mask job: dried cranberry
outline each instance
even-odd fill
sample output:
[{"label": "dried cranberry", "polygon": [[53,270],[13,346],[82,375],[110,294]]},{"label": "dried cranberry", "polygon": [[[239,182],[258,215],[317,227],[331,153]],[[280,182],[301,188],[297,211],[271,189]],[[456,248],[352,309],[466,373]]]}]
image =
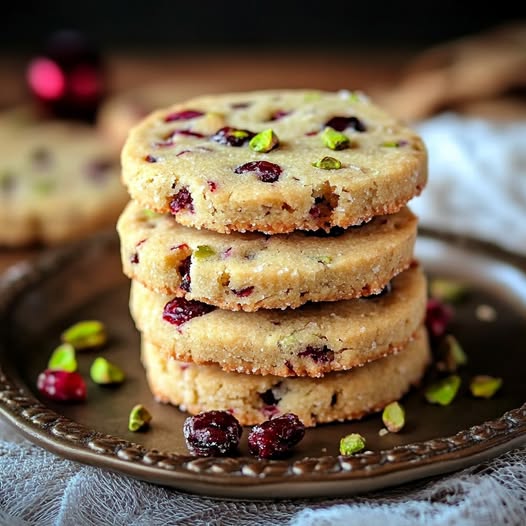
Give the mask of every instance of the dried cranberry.
[{"label": "dried cranberry", "polygon": [[[280,400],[276,398],[274,393],[272,389],[269,389],[263,393],[258,394],[262,400],[264,404],[269,406],[276,405],[279,401]],[[277,387],[281,384],[279,383],[274,387]]]},{"label": "dried cranberry", "polygon": [[298,353],[298,357],[307,357],[311,358],[314,362],[319,363],[329,363],[333,360],[334,356],[334,352],[326,346],[320,347],[307,346],[305,350]]},{"label": "dried cranberry", "polygon": [[204,115],[204,113],[199,111],[193,110],[182,110],[184,111],[175,112],[170,114],[165,117],[164,121],[167,122],[179,121],[186,120],[190,120]]},{"label": "dried cranberry", "polygon": [[158,159],[150,154],[149,154],[145,156],[144,160],[147,162],[152,163],[156,163]]},{"label": "dried cranberry", "polygon": [[427,303],[426,316],[426,326],[430,334],[434,338],[439,338],[444,335],[451,320],[453,315],[452,308],[433,298],[430,298]]},{"label": "dried cranberry", "polygon": [[305,433],[305,428],[303,424],[295,414],[288,413],[267,421],[259,425],[253,427],[248,437],[248,444],[250,453],[261,458],[271,459],[272,458],[279,458],[287,454],[295,445],[301,441]]},{"label": "dried cranberry", "polygon": [[40,393],[49,398],[56,401],[84,401],[87,396],[87,390],[85,381],[78,372],[71,372],[47,369],[38,375],[37,383],[37,387]]},{"label": "dried cranberry", "polygon": [[179,286],[181,289],[187,292],[190,292],[191,284],[190,268],[191,264],[191,256],[186,257],[178,267],[178,271],[181,275],[181,283]]},{"label": "dried cranberry", "polygon": [[194,212],[193,203],[193,199],[187,187],[184,187],[179,190],[179,192],[173,196],[169,204],[170,211],[175,215],[182,210],[187,210],[190,212]]},{"label": "dried cranberry", "polygon": [[233,290],[234,294],[239,297],[247,297],[252,294],[253,290],[254,290],[254,286],[250,286],[239,290]]},{"label": "dried cranberry", "polygon": [[179,326],[196,317],[203,316],[216,308],[212,306],[198,301],[191,300],[187,300],[184,298],[174,298],[165,305],[163,312],[163,319],[168,322],[174,325]]},{"label": "dried cranberry", "polygon": [[247,130],[232,128],[234,127],[223,127],[216,132],[210,139],[220,144],[227,145],[235,147],[239,147],[247,142],[256,135],[252,132]]},{"label": "dried cranberry", "polygon": [[183,428],[183,431],[187,446],[191,453],[197,456],[209,456],[228,455],[234,453],[238,447],[240,438],[242,434],[242,428],[238,421],[233,415],[226,411],[219,411],[215,410],[201,413],[197,415],[186,418]]},{"label": "dried cranberry", "polygon": [[274,121],[279,120],[287,116],[292,112],[290,111],[278,110],[274,112],[273,112],[269,119],[270,121]]},{"label": "dried cranberry", "polygon": [[217,183],[213,181],[207,181],[207,182],[210,192],[215,192],[217,189]]},{"label": "dried cranberry", "polygon": [[243,174],[248,172],[252,172],[263,182],[272,183],[278,180],[282,172],[282,168],[278,165],[267,161],[252,161],[239,166],[233,171],[237,174]]},{"label": "dried cranberry", "polygon": [[134,252],[130,257],[130,262],[133,264],[138,264],[139,262],[139,256],[137,252]]},{"label": "dried cranberry", "polygon": [[326,122],[325,126],[333,128],[337,131],[341,132],[347,129],[347,128],[351,128],[359,132],[366,132],[366,127],[362,121],[356,117],[353,116],[349,117],[337,116],[332,118]]},{"label": "dried cranberry", "polygon": [[173,138],[175,135],[179,135],[198,138],[203,138],[206,136],[202,134],[201,133],[185,129],[177,129],[179,130],[175,130],[170,134],[169,138]]}]

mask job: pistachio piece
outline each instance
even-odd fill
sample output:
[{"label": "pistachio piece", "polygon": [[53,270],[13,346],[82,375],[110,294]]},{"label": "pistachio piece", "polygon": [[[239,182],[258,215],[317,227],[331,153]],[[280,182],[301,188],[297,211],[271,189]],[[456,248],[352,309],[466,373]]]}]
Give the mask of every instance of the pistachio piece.
[{"label": "pistachio piece", "polygon": [[341,150],[347,148],[349,145],[349,138],[345,134],[341,133],[330,127],[326,127],[323,131],[321,135],[322,140],[324,145],[332,150]]},{"label": "pistachio piece", "polygon": [[333,258],[330,256],[319,256],[315,257],[316,261],[325,265],[329,264],[332,262]]},{"label": "pistachio piece", "polygon": [[314,166],[321,169],[328,170],[341,169],[342,165],[340,161],[330,156],[326,156],[321,159],[311,164]]},{"label": "pistachio piece", "polygon": [[89,320],[76,323],[62,333],[61,338],[64,343],[70,343],[76,350],[80,350],[102,346],[107,340],[106,330],[102,322],[94,320]]},{"label": "pistachio piece", "polygon": [[430,403],[438,404],[444,406],[449,405],[455,397],[462,381],[458,375],[452,375],[433,384],[426,389],[425,394],[426,400]]},{"label": "pistachio piece", "polygon": [[451,303],[457,303],[466,297],[468,290],[467,286],[457,281],[443,278],[436,278],[431,280],[430,285],[430,292],[431,296],[441,301]]},{"label": "pistachio piece", "polygon": [[480,398],[484,398],[488,399],[494,396],[495,393],[499,390],[502,385],[502,378],[494,377],[486,375],[478,375],[473,377],[470,383],[470,390],[473,396]]},{"label": "pistachio piece", "polygon": [[48,369],[64,371],[69,372],[73,372],[77,370],[77,364],[74,347],[68,343],[63,343],[54,350],[48,362]]},{"label": "pistachio piece", "polygon": [[359,452],[365,448],[366,443],[364,437],[357,433],[353,433],[343,437],[340,441],[340,454],[346,456]]},{"label": "pistachio piece", "polygon": [[449,333],[444,339],[439,349],[439,353],[441,354],[441,359],[437,362],[437,366],[440,370],[444,370],[450,372],[456,372],[459,367],[467,364],[468,360],[467,356],[457,339]]},{"label": "pistachio piece", "polygon": [[259,133],[252,138],[249,143],[249,147],[253,150],[257,152],[269,152],[275,148],[279,145],[279,140],[277,136],[272,129],[268,129]]},{"label": "pistachio piece", "polygon": [[193,253],[193,256],[197,259],[205,259],[212,256],[216,254],[215,250],[209,246],[207,245],[199,245]]},{"label": "pistachio piece", "polygon": [[405,425],[405,411],[403,407],[396,401],[387,405],[384,409],[382,415],[382,420],[384,424],[388,431],[395,433],[399,432]]},{"label": "pistachio piece", "polygon": [[144,209],[143,212],[144,216],[148,219],[154,219],[162,216],[162,214],[160,214],[151,210],[147,209]]},{"label": "pistachio piece", "polygon": [[128,429],[133,432],[135,432],[146,429],[151,421],[152,417],[150,413],[142,404],[138,404],[133,407],[130,413],[129,418]]},{"label": "pistachio piece", "polygon": [[106,359],[102,357],[97,357],[93,362],[90,369],[90,376],[94,383],[105,385],[122,383],[125,378],[124,372],[116,365],[110,362]]},{"label": "pistachio piece", "polygon": [[304,102],[313,102],[317,101],[321,99],[321,93],[318,91],[310,91],[304,94]]}]

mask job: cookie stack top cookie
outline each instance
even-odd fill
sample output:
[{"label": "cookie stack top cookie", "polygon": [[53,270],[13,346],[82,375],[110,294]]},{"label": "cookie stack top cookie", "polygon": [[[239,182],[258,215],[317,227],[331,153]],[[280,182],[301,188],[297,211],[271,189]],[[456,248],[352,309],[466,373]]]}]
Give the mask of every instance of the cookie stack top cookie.
[{"label": "cookie stack top cookie", "polygon": [[268,234],[285,233],[297,230],[324,230],[361,224],[374,216],[395,213],[424,188],[427,178],[427,153],[421,138],[377,107],[364,95],[345,91],[337,93],[297,90],[229,94],[197,98],[153,113],[131,130],[122,152],[123,179],[133,199],[142,206],[160,213],[172,213],[180,224],[196,228],[204,228],[222,233],[256,231]]}]

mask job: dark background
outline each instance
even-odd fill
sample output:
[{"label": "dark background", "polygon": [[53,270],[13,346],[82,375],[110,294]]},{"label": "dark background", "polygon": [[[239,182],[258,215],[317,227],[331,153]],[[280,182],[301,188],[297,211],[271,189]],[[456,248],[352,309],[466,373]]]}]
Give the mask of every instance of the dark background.
[{"label": "dark background", "polygon": [[184,2],[175,0],[136,1],[116,0],[34,2],[12,0],[3,3],[0,18],[0,53],[29,52],[39,47],[50,32],[64,28],[82,30],[107,50],[166,51],[193,49],[232,49],[240,52],[282,47],[293,49],[317,49],[341,51],[392,46],[403,48],[420,48],[442,41],[478,32],[494,26],[526,18],[526,4],[520,1],[475,2],[394,0],[360,1],[322,0],[313,1],[261,0],[230,1],[188,0]]}]

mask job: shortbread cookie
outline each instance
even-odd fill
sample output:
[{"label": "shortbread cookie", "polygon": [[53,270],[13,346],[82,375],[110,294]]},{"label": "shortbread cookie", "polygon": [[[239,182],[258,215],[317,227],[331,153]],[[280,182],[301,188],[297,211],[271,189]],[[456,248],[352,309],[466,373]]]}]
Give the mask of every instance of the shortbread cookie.
[{"label": "shortbread cookie", "polygon": [[224,309],[254,311],[263,308],[276,308],[297,307],[309,301],[332,301],[379,293],[393,277],[408,267],[411,261],[417,230],[417,218],[406,208],[396,214],[376,217],[367,225],[336,231],[333,236],[299,232],[270,236],[258,233],[234,233],[227,235],[209,231],[193,229],[177,224],[171,215],[157,215],[131,202],[120,217],[117,228],[120,235],[122,260],[125,275],[158,292],[180,296],[214,305]]},{"label": "shortbread cookie", "polygon": [[226,233],[233,231],[259,231],[271,234],[303,230],[329,229],[359,224],[374,216],[396,212],[423,189],[427,179],[427,153],[420,137],[375,106],[364,95],[347,92],[334,93],[287,90],[241,93],[202,97],[155,112],[131,130],[122,153],[123,179],[132,197],[142,206],[160,213],[172,212],[180,224]]},{"label": "shortbread cookie", "polygon": [[0,145],[0,245],[16,246],[36,242],[52,244],[79,238],[100,228],[112,226],[128,199],[120,181],[118,163],[92,128],[81,125],[54,122],[35,124],[30,127],[13,127],[9,136],[4,136]]},{"label": "shortbread cookie", "polygon": [[138,328],[148,340],[162,348],[166,354],[176,359],[201,364],[218,364],[224,370],[258,374],[273,374],[279,376],[321,376],[327,372],[351,368],[380,358],[403,347],[413,335],[424,318],[426,302],[426,281],[421,269],[416,266],[400,274],[392,280],[391,290],[373,298],[364,298],[326,303],[312,303],[293,310],[261,310],[251,313],[220,310],[203,303],[154,293],[145,288],[137,282],[132,282],[130,305],[132,315]]},{"label": "shortbread cookie", "polygon": [[299,378],[282,378],[268,375],[264,376],[225,372],[216,366],[201,366],[169,359],[158,347],[142,339],[142,360],[147,373],[147,381],[154,396],[161,402],[171,403],[192,414],[210,410],[228,410],[244,425],[255,425],[273,416],[290,412],[297,414],[306,426],[314,426],[319,423],[357,419],[384,408],[387,404],[402,397],[411,387],[420,381],[430,360],[426,329],[420,328],[413,339],[400,352],[353,370],[328,374],[321,379]]}]

